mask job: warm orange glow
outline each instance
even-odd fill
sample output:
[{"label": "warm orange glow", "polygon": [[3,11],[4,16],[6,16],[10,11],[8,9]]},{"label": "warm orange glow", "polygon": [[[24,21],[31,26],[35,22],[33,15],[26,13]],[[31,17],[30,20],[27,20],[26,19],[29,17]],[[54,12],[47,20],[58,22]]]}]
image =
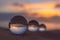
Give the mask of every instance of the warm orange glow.
[{"label": "warm orange glow", "polygon": [[11,28],[14,29],[18,30],[18,27],[14,26],[16,25],[11,25]]},{"label": "warm orange glow", "polygon": [[49,22],[41,22],[40,20],[39,24],[45,24],[46,26],[47,31],[51,30],[49,31],[54,30],[60,30],[60,23],[56,23],[52,22],[53,23]]},{"label": "warm orange glow", "polygon": [[12,29],[14,29],[18,30],[18,27],[14,24],[11,25]]},{"label": "warm orange glow", "polygon": [[47,3],[49,4],[45,3],[40,4],[38,3],[36,4],[25,4],[25,7],[28,8],[37,8],[35,7],[40,8],[54,8],[55,7],[55,3],[51,4],[53,3]]},{"label": "warm orange glow", "polygon": [[36,27],[30,27],[32,26],[28,27],[31,29],[34,29]]},{"label": "warm orange glow", "polygon": [[55,9],[55,5],[57,4],[53,3],[48,4],[44,3],[46,4],[26,4],[26,7],[27,11],[31,12],[28,14],[31,15],[35,13],[38,14],[34,17],[44,17],[48,18],[56,15],[56,16],[60,16],[60,8],[59,10]]},{"label": "warm orange glow", "polygon": [[60,23],[45,23],[47,28],[47,30],[60,30]]},{"label": "warm orange glow", "polygon": [[8,5],[4,8],[9,9],[10,12],[10,10],[13,11],[11,10],[16,11],[20,11],[22,9],[28,12],[29,16],[30,16],[35,13],[38,14],[34,17],[44,17],[48,18],[56,15],[56,16],[60,16],[60,9],[55,9],[55,5],[57,4],[53,3],[40,3],[42,4],[37,3],[35,4],[24,4],[24,6],[22,7],[18,6]]}]

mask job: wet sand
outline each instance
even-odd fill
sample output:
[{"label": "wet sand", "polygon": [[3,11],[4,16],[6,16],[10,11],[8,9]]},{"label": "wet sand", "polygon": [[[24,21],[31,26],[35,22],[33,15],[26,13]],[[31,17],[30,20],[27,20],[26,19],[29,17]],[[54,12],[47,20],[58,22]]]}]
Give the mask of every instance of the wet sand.
[{"label": "wet sand", "polygon": [[36,32],[34,33],[30,32],[25,33],[27,34],[21,35],[16,35],[11,33],[8,29],[0,28],[0,40],[60,40],[60,31],[56,31],[44,32]]}]

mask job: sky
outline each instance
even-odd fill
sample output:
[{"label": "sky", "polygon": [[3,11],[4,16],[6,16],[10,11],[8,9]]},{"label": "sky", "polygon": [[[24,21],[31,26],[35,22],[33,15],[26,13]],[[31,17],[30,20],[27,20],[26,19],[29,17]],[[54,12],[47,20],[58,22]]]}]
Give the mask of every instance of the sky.
[{"label": "sky", "polygon": [[[50,17],[55,16],[60,16],[60,6],[56,6],[59,5],[60,5],[60,1],[58,0],[0,0],[1,5],[0,6],[0,12],[18,12],[23,9],[23,10],[27,11],[30,16],[36,14],[38,14],[34,17],[41,17],[39,16],[48,18]],[[18,3],[18,6],[13,6],[15,5],[12,5],[16,3]],[[21,3],[23,6],[22,8],[20,5]]]},{"label": "sky", "polygon": [[[28,19],[34,19],[37,20],[40,23],[42,22],[42,23],[45,23],[46,25],[49,25],[50,27],[48,27],[53,29],[53,25],[58,26],[58,28],[60,28],[60,26],[58,26],[60,24],[60,0],[0,0],[0,12],[9,12],[10,13],[10,12],[20,12],[22,10],[26,11],[27,13],[26,14],[22,14],[29,18]],[[14,5],[15,3],[18,3],[18,5]],[[20,4],[23,5],[23,7],[20,6]],[[1,19],[0,21],[5,19]],[[27,16],[27,15],[29,15]],[[1,17],[0,17],[1,18]],[[57,24],[56,23],[57,23]],[[55,24],[56,24],[56,25]],[[52,25],[52,26],[51,26]]]}]

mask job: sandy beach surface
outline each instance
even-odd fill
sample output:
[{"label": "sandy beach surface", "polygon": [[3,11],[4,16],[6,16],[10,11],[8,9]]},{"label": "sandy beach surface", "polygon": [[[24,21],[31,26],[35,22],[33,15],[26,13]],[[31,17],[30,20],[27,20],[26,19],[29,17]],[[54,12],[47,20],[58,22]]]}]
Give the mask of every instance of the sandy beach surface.
[{"label": "sandy beach surface", "polygon": [[0,28],[0,40],[60,40],[60,31],[55,31],[43,32],[27,32],[26,34],[22,35],[18,35],[12,34],[9,30],[9,29]]}]

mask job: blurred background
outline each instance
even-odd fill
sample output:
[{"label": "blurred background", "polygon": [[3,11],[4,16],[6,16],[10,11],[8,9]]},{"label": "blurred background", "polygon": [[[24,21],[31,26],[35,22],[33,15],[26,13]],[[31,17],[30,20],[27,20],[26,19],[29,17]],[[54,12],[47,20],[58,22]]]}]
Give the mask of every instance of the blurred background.
[{"label": "blurred background", "polygon": [[[8,18],[6,17],[7,15],[5,13],[10,13],[11,15],[14,15],[12,13],[14,13],[14,12],[20,12],[22,10],[24,12],[24,11],[28,13],[22,14],[21,15],[24,15],[27,18],[27,20],[32,20],[33,19],[37,20],[39,22],[40,25],[42,23],[46,24],[47,30],[54,30],[54,29],[57,29],[60,30],[60,0],[0,0],[0,16],[1,16],[0,18],[0,23],[4,22],[5,24],[4,25],[8,22],[7,20],[5,21],[6,18]],[[4,15],[2,16],[2,15]],[[2,14],[1,13],[2,13]],[[16,14],[17,14],[17,13]],[[6,15],[6,16],[5,15]],[[4,16],[4,17],[3,16]],[[5,18],[4,18],[5,17]],[[3,24],[2,24],[3,25]]]}]

